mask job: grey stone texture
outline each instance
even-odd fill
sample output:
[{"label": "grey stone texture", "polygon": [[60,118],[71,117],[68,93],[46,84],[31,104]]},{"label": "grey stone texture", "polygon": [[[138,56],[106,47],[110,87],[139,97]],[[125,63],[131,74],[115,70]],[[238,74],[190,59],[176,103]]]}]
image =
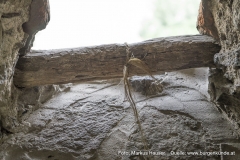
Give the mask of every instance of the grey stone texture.
[{"label": "grey stone texture", "polygon": [[13,76],[15,68],[18,58],[18,50],[23,47],[28,35],[24,33],[22,27],[23,23],[27,22],[29,18],[29,7],[31,3],[31,0],[2,0],[0,3],[0,126],[9,131],[14,132],[15,125],[18,125],[17,115],[18,111],[16,103],[17,96],[17,91],[13,85]]},{"label": "grey stone texture", "polygon": [[[215,54],[214,59],[215,64],[217,65],[217,69],[212,69],[211,74],[209,78],[209,91],[213,101],[218,107],[219,109],[235,127],[240,133],[240,116],[239,112],[240,100],[240,71],[239,67],[240,61],[239,55],[240,45],[240,23],[239,12],[240,2],[237,0],[212,0],[210,1],[206,0],[202,0],[200,7],[198,22],[198,29],[201,33],[209,35],[213,37],[218,41],[221,46],[221,51]],[[213,35],[212,33],[218,33]]]},{"label": "grey stone texture", "polygon": [[[149,95],[142,94],[140,90],[133,92],[145,136],[147,140],[149,151],[165,155],[145,156],[137,155],[137,151],[144,151],[138,127],[135,121],[132,109],[129,104],[125,99],[123,85],[120,79],[110,80],[95,81],[87,83],[74,84],[47,101],[38,109],[33,112],[28,118],[23,121],[22,131],[15,134],[5,135],[0,147],[0,159],[13,160],[16,156],[23,160],[55,159],[62,160],[68,159],[79,160],[118,160],[141,159],[146,158],[155,160],[162,159],[221,159],[221,156],[191,155],[186,154],[192,152],[208,152],[221,150],[221,144],[227,144],[239,141],[236,131],[217,109],[213,103],[209,102],[209,96],[207,91],[208,85],[208,68],[200,69],[185,70],[180,72],[171,72],[156,77],[163,80],[163,84],[164,88],[163,92]],[[143,79],[149,79],[149,77],[132,77],[131,81]],[[174,153],[185,153],[185,155],[170,155]],[[125,152],[130,152],[128,156]]]}]

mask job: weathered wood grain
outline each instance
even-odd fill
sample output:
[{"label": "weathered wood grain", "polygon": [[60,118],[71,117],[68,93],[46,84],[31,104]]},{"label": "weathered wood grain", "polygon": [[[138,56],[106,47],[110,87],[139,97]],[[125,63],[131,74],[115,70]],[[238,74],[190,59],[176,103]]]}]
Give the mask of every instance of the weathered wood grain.
[{"label": "weathered wood grain", "polygon": [[[123,67],[126,62],[126,48],[124,44],[111,44],[105,45],[68,49],[50,50],[39,50],[33,51],[29,54],[19,58],[15,71],[14,80],[14,84],[18,87],[29,87],[50,84],[56,84],[103,79],[122,77],[122,73]],[[210,37],[202,35],[194,35],[190,36],[181,36],[152,39],[138,43],[130,44],[130,51],[133,52],[134,56],[141,59],[145,56],[144,60],[151,70],[153,74],[162,71],[169,71],[201,67],[214,67],[213,57],[215,53],[218,53],[220,49],[219,45],[215,44],[214,40]],[[146,74],[140,70],[132,68],[132,73],[141,74]]]}]

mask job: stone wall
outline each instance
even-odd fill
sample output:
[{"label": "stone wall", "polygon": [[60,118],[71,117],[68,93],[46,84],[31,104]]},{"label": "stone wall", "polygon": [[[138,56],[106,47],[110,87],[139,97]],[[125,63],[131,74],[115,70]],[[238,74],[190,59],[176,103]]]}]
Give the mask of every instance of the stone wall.
[{"label": "stone wall", "polygon": [[[22,93],[25,94],[26,90],[14,88],[16,87],[12,84],[15,66],[19,56],[26,54],[30,49],[34,40],[35,35],[39,30],[44,29],[50,20],[48,0],[24,0],[20,1],[16,0],[1,0],[0,3],[0,126],[1,130],[6,130],[11,132],[15,132],[19,125],[19,113],[22,113],[29,108],[19,107],[19,103],[17,103],[18,95]],[[240,72],[239,65],[240,67],[240,44],[239,42],[240,38],[239,34],[240,30],[240,14],[238,10],[240,6],[240,2],[237,0],[202,0],[200,6],[197,27],[200,33],[212,36],[218,41],[222,48],[220,52],[215,55],[214,59],[218,69],[211,69],[209,88],[212,100],[217,104],[219,110],[234,124],[236,129],[240,131],[240,99],[240,80],[239,76]],[[34,87],[31,91],[37,90],[39,89]],[[37,94],[42,95],[39,91]],[[20,99],[25,96],[21,95]]]},{"label": "stone wall", "polygon": [[19,55],[19,49],[22,55],[26,53],[30,50],[35,34],[40,30],[46,27],[49,20],[49,9],[48,0],[9,0],[1,0],[0,3],[0,127],[1,131],[14,132],[19,128],[19,118],[18,120],[19,108],[17,102],[18,97],[19,93],[25,93],[13,86],[13,76],[15,68]]},{"label": "stone wall", "polygon": [[22,25],[29,20],[29,11],[31,0],[21,0],[23,1],[15,0],[4,0],[0,2],[0,17],[1,15],[0,24],[0,39],[1,43],[0,54],[0,121],[1,125],[0,126],[12,132],[12,127],[17,125],[17,121],[16,117],[17,117],[16,99],[17,97],[13,95],[18,91],[14,88],[13,83],[13,76],[14,70],[18,57],[18,52],[20,48],[24,46],[28,36],[23,30]]},{"label": "stone wall", "polygon": [[211,95],[212,99],[217,105],[218,109],[230,120],[235,127],[236,131],[240,132],[240,70],[240,35],[239,36],[240,28],[240,14],[239,10],[240,6],[240,1],[236,0],[202,0],[199,10],[199,13],[197,27],[200,33],[209,35],[213,37],[218,41],[222,48],[220,52],[215,54],[214,59],[218,69],[211,69],[211,74],[209,78],[210,81],[209,86],[209,91]]}]

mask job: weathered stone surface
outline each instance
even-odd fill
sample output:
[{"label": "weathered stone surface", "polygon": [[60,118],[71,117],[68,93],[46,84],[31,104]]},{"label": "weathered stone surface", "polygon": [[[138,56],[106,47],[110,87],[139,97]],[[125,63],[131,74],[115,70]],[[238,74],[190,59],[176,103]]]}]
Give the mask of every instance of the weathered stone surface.
[{"label": "weathered stone surface", "polygon": [[231,153],[234,149],[234,152],[236,156],[231,156],[223,155],[221,156],[221,160],[239,160],[240,158],[240,144],[238,143],[224,143],[226,144],[221,144],[221,150],[224,151],[230,152]]},{"label": "weathered stone surface", "polygon": [[28,34],[28,38],[23,48],[19,49],[21,50],[19,51],[21,56],[27,54],[30,50],[33,44],[34,39],[37,32],[46,28],[47,25],[50,20],[50,16],[49,1],[47,0],[33,0],[30,7],[30,17],[28,21],[29,22],[24,23],[23,26],[23,31]]},{"label": "weathered stone surface", "polygon": [[[106,45],[68,49],[33,51],[32,53],[20,58],[16,66],[16,71],[14,77],[14,82],[17,87],[30,87],[49,84],[55,84],[75,82],[122,77],[122,71],[126,61],[126,46],[119,44]],[[144,59],[150,69],[154,73],[162,71],[169,71],[200,67],[214,67],[213,56],[215,53],[219,52],[220,48],[218,44],[215,44],[213,39],[208,36],[196,35],[192,36],[186,36],[166,37],[149,40],[138,43],[130,44],[130,52],[132,52],[136,58]],[[130,73],[139,74],[146,74],[146,73],[136,68],[132,67]]]},{"label": "weathered stone surface", "polygon": [[[210,30],[210,32],[216,30],[212,27],[216,27],[218,33],[219,41],[221,45],[221,51],[214,56],[214,60],[217,65],[218,70],[212,70],[210,78],[210,83],[209,88],[214,102],[219,105],[219,108],[238,129],[240,124],[239,122],[240,118],[239,109],[240,103],[238,100],[240,97],[240,71],[239,67],[240,61],[239,57],[240,43],[240,16],[239,12],[240,2],[236,0],[221,1],[217,0],[212,0],[210,1],[206,0],[202,0],[202,6],[205,10],[200,11],[199,15],[203,14],[212,14],[211,21],[208,17],[203,17],[202,21],[206,21],[212,24],[203,28],[198,28],[200,33],[203,33],[202,29],[207,32]],[[216,37],[215,35],[207,34]]]},{"label": "weathered stone surface", "polygon": [[[77,160],[86,160],[90,159],[99,160],[110,160],[115,159],[120,160],[141,159],[142,157],[138,155],[124,155],[123,151],[136,151],[143,150],[143,146],[139,136],[139,131],[128,102],[124,101],[124,94],[123,85],[119,84],[120,79],[109,81],[97,81],[89,83],[76,84],[71,87],[68,92],[64,92],[47,101],[42,107],[35,111],[23,123],[22,131],[13,135],[5,136],[0,149],[0,159],[13,159],[16,157],[34,160],[40,159]],[[230,122],[226,121],[213,105],[215,104],[208,102],[207,85],[208,69],[193,69],[179,72],[175,72],[167,73],[164,78],[164,89],[163,93],[153,96],[147,97],[137,92],[133,92],[146,138],[151,151],[161,152],[165,152],[165,155],[159,156],[152,156],[152,160],[165,159],[207,159],[218,160],[221,156],[170,155],[171,151],[175,152],[180,151],[184,152],[191,151],[197,152],[212,151],[220,151],[220,147],[221,143],[231,143],[237,141],[237,135],[234,128],[231,127]]]},{"label": "weathered stone surface", "polygon": [[199,8],[199,11],[197,23],[197,28],[200,33],[204,35],[208,35],[213,37],[214,39],[219,41],[219,38],[217,28],[216,28],[214,20],[213,15],[209,7],[210,3],[209,1],[203,1],[205,0],[201,1]]},{"label": "weathered stone surface", "polygon": [[10,131],[13,131],[13,129],[17,124],[18,121],[17,118],[16,96],[12,94],[17,92],[13,85],[13,76],[15,68],[16,63],[18,58],[18,50],[23,47],[26,40],[28,36],[23,32],[22,25],[28,20],[29,16],[29,8],[32,1],[30,0],[5,0],[0,2],[0,41],[1,39],[0,46],[0,124],[1,128],[4,128]]},{"label": "weathered stone surface", "polygon": [[31,113],[37,109],[44,103],[48,100],[50,99],[60,92],[63,92],[68,90],[71,85],[72,84],[67,84],[65,85],[51,85],[41,86],[23,89],[18,90],[18,99],[17,103],[18,111],[18,117],[17,117],[20,122],[25,119],[28,118]]}]

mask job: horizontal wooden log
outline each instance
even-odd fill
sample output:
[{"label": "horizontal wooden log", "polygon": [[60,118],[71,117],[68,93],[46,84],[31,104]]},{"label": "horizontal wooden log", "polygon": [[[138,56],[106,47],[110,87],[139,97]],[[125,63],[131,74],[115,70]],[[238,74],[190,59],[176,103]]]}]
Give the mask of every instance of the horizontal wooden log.
[{"label": "horizontal wooden log", "polygon": [[[49,84],[58,84],[74,82],[122,77],[122,73],[123,67],[126,62],[126,48],[124,44],[111,44],[109,45],[103,45],[70,49],[48,50],[36,50],[27,55],[20,57],[16,66],[14,78],[14,84],[18,87],[30,87]],[[159,38],[149,40],[138,43],[129,44],[130,50],[136,58],[139,58],[144,60],[151,70],[153,74],[162,71],[171,71],[190,68],[205,67],[214,67],[213,56],[220,51],[220,46],[216,44],[212,38],[204,35],[193,35],[191,36],[182,36]],[[132,68],[130,73],[139,74],[146,74],[138,69]]]}]

